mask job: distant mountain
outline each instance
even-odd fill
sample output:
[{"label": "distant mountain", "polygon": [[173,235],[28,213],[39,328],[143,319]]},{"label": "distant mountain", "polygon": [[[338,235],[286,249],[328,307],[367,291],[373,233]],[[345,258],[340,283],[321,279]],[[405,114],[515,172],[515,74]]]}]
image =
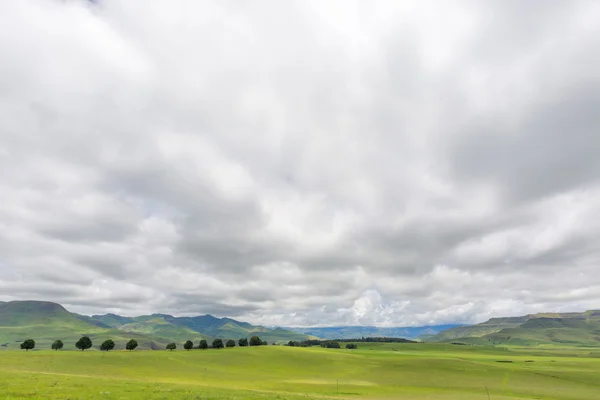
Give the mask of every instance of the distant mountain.
[{"label": "distant mountain", "polygon": [[348,326],[328,327],[306,328],[292,327],[284,328],[292,331],[314,336],[325,339],[348,339],[366,337],[388,337],[414,339],[426,335],[433,335],[445,330],[461,326],[462,325],[449,324],[442,325],[415,327],[385,327],[363,326]]},{"label": "distant mountain", "polygon": [[218,318],[208,314],[194,317],[176,317],[166,314],[154,314],[135,317],[124,317],[113,314],[104,315],[92,315],[91,319],[122,331],[133,332],[163,338],[171,338],[171,340],[188,340],[198,341],[202,339],[212,340],[214,338],[236,339],[256,335],[269,342],[277,341],[304,340],[311,338],[307,335],[280,329],[271,329],[260,326],[256,326],[229,318]]},{"label": "distant mountain", "polygon": [[37,301],[15,301],[0,303],[0,342],[1,348],[18,348],[20,342],[31,337],[36,341],[36,348],[49,348],[53,341],[59,339],[65,343],[65,348],[74,348],[74,343],[83,335],[87,335],[96,343],[110,338],[118,342],[124,343],[131,338],[135,338],[142,348],[156,348],[163,347],[163,341],[143,335],[135,334],[124,336],[124,332],[99,326],[88,322],[76,315],[69,312],[62,306],[56,303]]},{"label": "distant mountain", "polygon": [[205,339],[211,341],[215,338],[236,339],[256,335],[270,343],[276,341],[305,340],[313,337],[281,329],[271,329],[228,318],[219,318],[209,315],[194,317],[176,317],[165,314],[155,314],[136,317],[127,317],[111,314],[88,316],[69,312],[62,306],[56,303],[39,301],[15,301],[11,302],[0,302],[0,348],[18,348],[20,342],[29,338],[34,338],[37,348],[49,348],[53,341],[59,339],[65,343],[65,348],[74,348],[74,343],[83,335],[90,336],[95,346],[107,339],[113,339],[117,344],[117,349],[122,348],[131,337],[137,340],[140,348],[153,349],[162,348],[171,341],[182,343],[187,340],[191,340],[197,345],[200,339]]},{"label": "distant mountain", "polygon": [[126,317],[121,316],[109,313],[110,314],[98,315],[92,315],[91,317],[83,316],[92,320],[103,324],[103,325],[118,329],[121,326],[130,323],[134,322],[134,318]]},{"label": "distant mountain", "polygon": [[527,317],[509,317],[505,318],[493,318],[483,323],[466,326],[460,326],[444,330],[435,335],[426,337],[428,341],[446,341],[464,337],[480,337],[497,332],[503,329],[516,327],[523,323],[527,320]]},{"label": "distant mountain", "polygon": [[524,346],[546,344],[556,344],[582,346],[600,346],[600,311],[595,310],[578,313],[545,313],[533,314],[520,317],[500,318],[494,318],[477,325],[449,329],[427,338],[427,341],[450,342],[458,342],[470,344],[497,345],[520,345]]}]

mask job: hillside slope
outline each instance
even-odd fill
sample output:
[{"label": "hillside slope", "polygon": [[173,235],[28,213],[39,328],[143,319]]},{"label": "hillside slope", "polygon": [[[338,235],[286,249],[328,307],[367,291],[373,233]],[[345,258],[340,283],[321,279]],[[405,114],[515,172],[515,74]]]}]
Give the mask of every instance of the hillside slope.
[{"label": "hillside slope", "polygon": [[191,339],[196,346],[201,339],[211,341],[215,338],[237,339],[256,335],[269,342],[286,342],[290,340],[305,340],[314,337],[281,329],[271,329],[228,318],[219,318],[209,315],[193,317],[176,317],[165,314],[156,314],[133,317],[126,317],[114,314],[88,316],[69,312],[62,306],[55,303],[39,301],[15,301],[11,302],[0,302],[0,348],[17,348],[24,339],[33,338],[36,342],[36,348],[48,348],[54,340],[61,339],[65,344],[65,349],[74,348],[74,343],[83,335],[90,336],[96,348],[103,340],[110,339],[116,341],[117,349],[122,348],[131,337],[137,340],[141,348],[157,349],[163,347],[170,342],[182,343]]},{"label": "hillside slope", "polygon": [[427,341],[450,341],[458,338],[471,337],[480,337],[500,331],[503,329],[517,327],[527,321],[528,317],[523,317],[493,318],[485,322],[475,325],[454,327],[450,329],[444,330],[432,336],[427,337]]},{"label": "hillside slope", "polygon": [[74,343],[82,336],[87,335],[92,339],[95,347],[108,338],[113,339],[117,344],[117,348],[122,348],[128,339],[135,338],[139,343],[141,348],[163,348],[166,341],[138,334],[130,334],[114,329],[109,329],[84,321],[76,315],[69,312],[62,306],[55,303],[39,301],[15,301],[11,302],[0,303],[0,347],[5,348],[19,348],[20,343],[25,339],[32,338],[36,341],[36,348],[49,348],[53,341],[59,339],[63,341],[66,349],[75,349]]},{"label": "hillside slope", "polygon": [[214,338],[237,339],[256,335],[269,342],[286,342],[290,340],[304,340],[315,337],[278,328],[273,330],[262,326],[255,326],[246,322],[239,321],[229,318],[218,318],[208,314],[191,317],[177,317],[166,314],[155,314],[132,317],[125,317],[113,314],[93,315],[91,318],[99,323],[124,331],[150,335],[154,337],[167,338],[184,341],[189,339],[196,342],[202,339],[210,340]]},{"label": "hillside slope", "polygon": [[600,311],[593,310],[580,313],[544,313],[527,315],[522,317],[506,318],[495,318],[480,324],[467,327],[450,329],[428,338],[428,341],[453,342],[488,345],[519,345],[526,346],[549,345],[600,346]]}]

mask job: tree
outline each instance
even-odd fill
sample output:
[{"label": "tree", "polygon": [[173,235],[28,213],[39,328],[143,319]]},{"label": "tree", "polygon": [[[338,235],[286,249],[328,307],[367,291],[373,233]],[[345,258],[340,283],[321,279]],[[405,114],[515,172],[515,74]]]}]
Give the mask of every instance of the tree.
[{"label": "tree", "polygon": [[54,351],[62,349],[64,345],[62,341],[61,340],[57,340],[55,341],[54,341],[51,347]]},{"label": "tree", "polygon": [[177,347],[176,343],[169,343],[166,347],[166,349],[171,351],[176,349]]},{"label": "tree", "polygon": [[206,340],[205,339],[201,339],[203,340],[200,340],[199,345],[199,349],[204,349],[202,350],[208,349],[208,344]]},{"label": "tree", "polygon": [[340,348],[340,345],[338,341],[328,340],[330,341],[324,341],[321,343],[321,347],[328,348]]},{"label": "tree", "polygon": [[253,336],[250,338],[249,345],[252,346],[259,346],[263,344],[263,343],[258,336]]},{"label": "tree", "polygon": [[236,344],[234,340],[230,339],[226,342],[226,347],[230,348],[235,347]]},{"label": "tree", "polygon": [[212,344],[212,347],[216,349],[219,349],[224,347],[222,339],[215,339]]},{"label": "tree", "polygon": [[262,340],[261,345],[268,345],[268,343],[265,339],[265,341],[263,341]]},{"label": "tree", "polygon": [[138,342],[134,339],[132,339],[127,342],[126,347],[127,350],[131,351],[138,347]]},{"label": "tree", "polygon": [[108,339],[101,344],[100,349],[100,350],[105,351],[109,351],[114,349],[115,345],[114,341],[110,339]]},{"label": "tree", "polygon": [[35,347],[35,341],[32,339],[27,339],[20,344],[20,348],[23,349],[25,349],[27,351],[30,349],[34,349]]},{"label": "tree", "polygon": [[353,343],[349,343],[347,344],[346,344],[345,348],[348,349],[357,349],[357,345]]},{"label": "tree", "polygon": [[92,343],[91,339],[87,336],[83,336],[77,341],[75,345],[77,349],[79,349],[83,351],[92,347]]},{"label": "tree", "polygon": [[242,347],[248,346],[248,339],[246,338],[240,338],[238,341],[239,346]]},{"label": "tree", "polygon": [[187,340],[184,344],[183,346],[185,350],[189,350],[193,348],[193,342],[189,340]]}]

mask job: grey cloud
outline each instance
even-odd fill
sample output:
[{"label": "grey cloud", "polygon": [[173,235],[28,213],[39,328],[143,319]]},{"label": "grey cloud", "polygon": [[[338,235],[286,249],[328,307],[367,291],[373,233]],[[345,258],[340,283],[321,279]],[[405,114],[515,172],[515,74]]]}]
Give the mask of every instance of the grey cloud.
[{"label": "grey cloud", "polygon": [[385,2],[367,6],[358,2],[260,2],[251,7],[235,3],[83,1],[41,1],[0,3],[0,194],[0,300],[35,298],[61,302],[78,312],[137,314],[159,312],[187,315],[210,313],[271,325],[337,325],[342,324],[407,325],[479,321],[487,317],[547,310],[597,308],[597,282],[593,269],[600,259],[597,216],[600,206],[599,128],[595,110],[600,108],[597,50],[600,10],[594,2],[403,3]]}]

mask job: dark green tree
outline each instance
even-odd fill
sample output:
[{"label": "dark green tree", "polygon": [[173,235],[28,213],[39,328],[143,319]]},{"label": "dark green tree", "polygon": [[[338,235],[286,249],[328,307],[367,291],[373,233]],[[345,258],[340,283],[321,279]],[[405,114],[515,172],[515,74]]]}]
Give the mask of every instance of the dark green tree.
[{"label": "dark green tree", "polygon": [[204,349],[202,350],[208,349],[208,343],[205,339],[201,339],[203,340],[200,340],[199,345],[199,349]]},{"label": "dark green tree", "polygon": [[258,336],[253,336],[250,338],[249,345],[252,346],[259,346],[263,344],[263,343]]},{"label": "dark green tree", "polygon": [[183,346],[185,350],[191,350],[193,347],[193,342],[190,340],[189,340],[185,342]]},{"label": "dark green tree", "polygon": [[169,343],[166,347],[166,349],[171,351],[176,349],[177,347],[176,343]]},{"label": "dark green tree", "polygon": [[231,348],[231,347],[235,347],[236,344],[234,340],[230,339],[226,342],[226,347]]},{"label": "dark green tree", "polygon": [[340,345],[338,341],[330,340],[326,341],[321,342],[321,347],[328,348],[340,348]]},{"label": "dark green tree", "polygon": [[349,343],[347,344],[346,344],[345,348],[348,349],[357,349],[357,345],[353,343]]},{"label": "dark green tree", "polygon": [[246,338],[240,338],[238,341],[239,346],[242,347],[248,346],[248,339]]},{"label": "dark green tree", "polygon": [[213,341],[212,346],[213,348],[218,349],[223,348],[224,346],[222,339],[218,338]]},{"label": "dark green tree", "polygon": [[138,347],[138,342],[134,339],[132,339],[127,342],[126,347],[127,350],[131,351]]},{"label": "dark green tree", "polygon": [[261,345],[268,345],[268,343],[265,339],[265,341],[263,341],[262,340]]},{"label": "dark green tree", "polygon": [[62,349],[64,345],[62,341],[61,340],[57,340],[55,341],[54,341],[51,347],[54,351]]},{"label": "dark green tree", "polygon": [[20,346],[21,349],[25,349],[27,351],[30,349],[34,349],[35,347],[35,341],[32,339],[27,339],[21,343]]},{"label": "dark green tree", "polygon": [[77,349],[79,349],[83,351],[92,347],[92,343],[91,339],[87,336],[83,336],[77,341],[75,345]]},{"label": "dark green tree", "polygon": [[105,351],[109,351],[114,349],[115,345],[114,341],[110,339],[108,339],[103,342],[100,347],[100,350]]}]

